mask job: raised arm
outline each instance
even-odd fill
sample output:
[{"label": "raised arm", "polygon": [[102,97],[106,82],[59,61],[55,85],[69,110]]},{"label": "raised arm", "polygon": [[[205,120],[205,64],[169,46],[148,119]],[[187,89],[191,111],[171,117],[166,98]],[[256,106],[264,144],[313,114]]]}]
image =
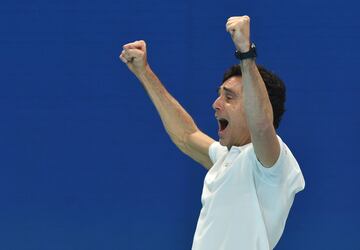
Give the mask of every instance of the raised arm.
[{"label": "raised arm", "polygon": [[145,89],[156,108],[167,132],[172,140],[180,150],[208,169],[212,166],[212,164],[208,154],[209,147],[214,140],[200,131],[197,127],[191,116],[184,109],[165,88],[158,78],[153,72],[147,62],[147,54],[146,43],[143,41],[135,41],[135,42],[124,45],[120,58],[136,76],[140,81]]},{"label": "raised arm", "polygon": [[[264,82],[257,68],[254,58],[242,60],[240,63],[242,74],[244,101],[244,106],[252,143],[257,157],[264,167],[270,167],[274,165],[279,156],[280,148],[275,129],[273,125],[273,111]],[[247,16],[240,16],[238,17],[232,17],[228,19],[226,26],[227,31],[230,33],[236,48],[238,50],[243,53],[249,51],[250,47],[250,18]]]}]

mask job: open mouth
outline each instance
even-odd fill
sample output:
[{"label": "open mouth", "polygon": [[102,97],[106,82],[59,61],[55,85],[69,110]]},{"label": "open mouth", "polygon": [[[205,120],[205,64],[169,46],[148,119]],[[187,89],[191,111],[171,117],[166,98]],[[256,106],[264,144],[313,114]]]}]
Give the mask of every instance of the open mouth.
[{"label": "open mouth", "polygon": [[221,131],[225,130],[229,123],[226,119],[221,118],[218,120],[219,124],[219,131]]}]

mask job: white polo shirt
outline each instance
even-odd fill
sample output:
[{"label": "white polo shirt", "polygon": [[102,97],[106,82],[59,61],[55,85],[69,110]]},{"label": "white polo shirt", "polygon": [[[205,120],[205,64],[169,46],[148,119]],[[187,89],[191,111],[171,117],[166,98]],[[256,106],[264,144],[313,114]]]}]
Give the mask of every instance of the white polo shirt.
[{"label": "white polo shirt", "polygon": [[239,147],[234,146],[229,150],[215,141],[209,148],[209,156],[214,164],[205,177],[201,200],[203,205],[200,213],[192,246],[192,250],[264,250],[273,249],[282,235],[287,217],[296,193],[304,189],[305,182],[298,163],[284,142],[278,137],[281,149],[279,158],[272,168],[264,168],[256,157],[252,143]]}]

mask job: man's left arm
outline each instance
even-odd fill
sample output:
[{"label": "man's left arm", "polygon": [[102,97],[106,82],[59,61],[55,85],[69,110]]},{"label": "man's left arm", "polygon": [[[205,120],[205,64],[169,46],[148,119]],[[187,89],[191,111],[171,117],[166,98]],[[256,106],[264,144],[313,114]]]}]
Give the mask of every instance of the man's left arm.
[{"label": "man's left arm", "polygon": [[[265,84],[259,72],[255,62],[255,58],[250,58],[248,59],[241,60],[240,64],[242,75],[244,101],[244,105],[248,126],[250,131],[251,139],[257,157],[264,167],[272,167],[276,162],[280,153],[280,146],[273,123],[273,112]],[[243,53],[248,52],[250,48],[250,18],[247,16],[241,16],[239,17],[233,17],[229,18],[226,27],[227,31],[231,34],[232,38],[237,50]]]}]

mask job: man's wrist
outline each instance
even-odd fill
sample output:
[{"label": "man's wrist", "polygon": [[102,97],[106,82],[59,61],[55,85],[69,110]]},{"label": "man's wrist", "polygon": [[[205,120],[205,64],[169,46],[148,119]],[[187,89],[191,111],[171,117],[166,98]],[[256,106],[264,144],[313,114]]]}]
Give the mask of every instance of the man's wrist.
[{"label": "man's wrist", "polygon": [[249,51],[251,46],[251,43],[250,42],[246,42],[244,43],[243,43],[238,46],[235,47],[237,47],[237,51],[240,51],[241,53],[245,53]]},{"label": "man's wrist", "polygon": [[257,57],[256,48],[255,44],[253,43],[251,43],[251,44],[246,52],[239,51],[241,50],[236,50],[235,53],[236,58],[237,58],[242,61],[242,60],[253,59]]},{"label": "man's wrist", "polygon": [[136,77],[142,82],[146,82],[147,80],[151,78],[152,71],[149,65],[146,65],[144,68],[140,69],[137,70],[133,72]]},{"label": "man's wrist", "polygon": [[151,70],[148,64],[147,63],[144,67],[137,69],[135,69],[133,73],[137,76],[139,76],[137,77],[143,76],[149,73],[150,71],[151,73]]}]

